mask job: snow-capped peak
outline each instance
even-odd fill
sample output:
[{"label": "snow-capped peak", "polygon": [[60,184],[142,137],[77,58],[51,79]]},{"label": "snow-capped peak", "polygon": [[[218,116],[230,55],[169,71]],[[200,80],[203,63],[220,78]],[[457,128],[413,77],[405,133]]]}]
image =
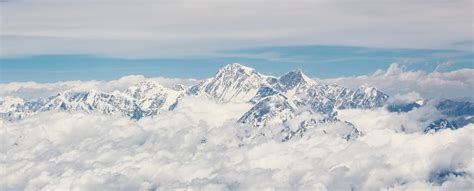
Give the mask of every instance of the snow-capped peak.
[{"label": "snow-capped peak", "polygon": [[296,69],[298,70],[291,71],[285,74],[279,78],[279,81],[282,83],[289,83],[293,82],[306,83],[315,83],[315,81],[310,78],[306,75],[305,75],[301,69]]},{"label": "snow-capped peak", "polygon": [[[175,105],[184,92],[163,87],[162,85],[155,81],[143,81],[131,87],[122,92],[116,91],[110,93],[99,91],[94,89],[86,91],[77,91],[67,90],[45,99],[34,100],[18,104],[13,108],[8,109],[8,112],[3,112],[6,119],[12,120],[15,119],[20,119],[38,112],[54,110],[74,111],[97,112],[108,114],[121,114],[135,119],[139,119],[146,116],[156,115],[160,110],[168,110],[171,105]],[[6,103],[0,102],[2,108],[13,104]]]},{"label": "snow-capped peak", "polygon": [[137,94],[141,94],[158,89],[163,89],[163,86],[157,82],[148,80],[140,82],[139,83],[135,85],[128,88],[125,92],[127,94],[133,97],[135,97],[139,95]]},{"label": "snow-capped peak", "polygon": [[425,103],[426,103],[424,99],[420,99],[415,102],[415,103],[421,106],[425,105]]},{"label": "snow-capped peak", "polygon": [[218,76],[220,74],[226,73],[241,74],[245,74],[250,75],[254,73],[255,73],[255,69],[242,65],[238,63],[232,63],[234,64],[229,64],[225,66],[218,71],[216,76]]},{"label": "snow-capped peak", "polygon": [[101,112],[107,114],[114,114],[119,113],[137,119],[147,116],[157,115],[161,110],[172,110],[177,107],[181,98],[188,95],[205,95],[221,103],[230,102],[249,102],[255,106],[243,116],[242,121],[251,122],[268,121],[285,121],[297,115],[293,112],[297,110],[328,114],[332,113],[334,109],[361,108],[369,109],[382,106],[387,99],[387,95],[373,87],[363,86],[356,90],[330,85],[319,84],[307,76],[300,70],[295,70],[287,73],[279,78],[262,75],[252,68],[235,63],[227,65],[219,70],[216,75],[190,88],[185,91],[183,86],[168,88],[153,80],[145,80],[121,92],[117,91],[110,93],[93,90],[82,92],[66,91],[43,100],[27,102],[15,101],[15,103],[0,102],[6,116],[10,118],[19,118],[42,111],[57,110],[73,111],[78,110],[89,112]]},{"label": "snow-capped peak", "polygon": [[387,100],[389,96],[385,93],[381,91],[374,87],[368,86],[363,85],[354,91],[349,90],[344,94],[345,96],[340,97],[338,101],[337,106],[338,109],[357,108],[362,108],[367,109],[371,108],[380,107],[384,105]]},{"label": "snow-capped peak", "polygon": [[240,101],[249,101],[257,92],[262,83],[263,84],[266,83],[266,77],[260,74],[253,69],[239,64],[234,63],[225,66],[218,71],[215,77],[207,79],[199,84],[194,86],[189,89],[188,94],[195,95],[199,95],[203,94],[211,97],[219,102]]},{"label": "snow-capped peak", "polygon": [[307,76],[301,71],[303,70],[295,70],[285,74],[278,79],[278,84],[276,88],[279,90],[288,94],[294,94],[296,90],[296,92],[301,92],[306,90],[311,86],[317,84],[316,82]]},{"label": "snow-capped peak", "polygon": [[172,87],[170,88],[176,91],[185,91],[186,87],[185,85],[181,84],[177,84]]}]

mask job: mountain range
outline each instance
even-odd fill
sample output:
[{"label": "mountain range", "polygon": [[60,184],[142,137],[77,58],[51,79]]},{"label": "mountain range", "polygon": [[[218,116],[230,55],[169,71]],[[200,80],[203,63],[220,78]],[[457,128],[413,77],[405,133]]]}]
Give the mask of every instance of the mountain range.
[{"label": "mountain range", "polygon": [[[222,104],[233,102],[244,102],[252,104],[251,108],[240,116],[237,122],[259,128],[277,125],[282,125],[283,141],[302,135],[309,128],[319,127],[331,125],[332,129],[325,129],[324,132],[337,130],[340,135],[348,140],[359,136],[361,132],[350,122],[342,121],[337,118],[337,110],[348,109],[371,109],[386,106],[389,111],[396,112],[406,112],[423,105],[419,103],[387,104],[389,95],[374,87],[362,86],[356,89],[352,89],[332,84],[325,84],[319,83],[308,77],[300,70],[291,71],[279,77],[264,75],[259,73],[254,69],[238,64],[229,64],[218,71],[215,76],[204,80],[197,84],[190,87],[179,85],[171,88],[165,87],[157,82],[147,80],[130,87],[123,91],[116,91],[109,93],[93,90],[79,92],[68,90],[49,97],[26,100],[15,97],[4,97],[0,99],[0,117],[5,120],[10,121],[20,120],[40,112],[55,110],[70,111],[99,112],[105,114],[119,114],[137,120],[146,117],[158,115],[163,111],[172,111],[180,106],[180,100],[189,96],[204,96]],[[438,109],[461,125],[472,123],[474,107],[471,102],[461,103],[449,100],[438,104]],[[428,128],[434,129],[453,128],[451,122],[435,121]],[[289,121],[298,118],[297,125],[290,126]]]}]

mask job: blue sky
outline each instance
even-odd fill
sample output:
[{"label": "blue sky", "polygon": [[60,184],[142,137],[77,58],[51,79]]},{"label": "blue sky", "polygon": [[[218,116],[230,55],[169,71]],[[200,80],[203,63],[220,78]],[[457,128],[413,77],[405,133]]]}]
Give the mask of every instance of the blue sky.
[{"label": "blue sky", "polygon": [[254,67],[262,72],[277,75],[296,68],[302,69],[312,77],[326,78],[367,74],[379,69],[384,69],[393,62],[398,62],[410,69],[420,69],[425,71],[442,70],[448,71],[463,68],[472,68],[474,42],[472,38],[472,0],[393,1],[367,0],[358,1],[306,0],[225,0],[219,1],[129,0],[72,0],[68,1],[46,0],[8,0],[0,2],[1,15],[0,52],[0,82],[24,81],[50,82],[68,80],[106,80],[132,74],[184,78],[201,78],[208,77],[225,64],[237,62]]},{"label": "blue sky", "polygon": [[472,52],[453,50],[400,49],[372,48],[345,46],[325,46],[316,45],[312,46],[293,46],[256,48],[222,52],[225,57],[175,58],[160,58],[148,59],[116,58],[85,55],[50,55],[4,58],[0,59],[1,77],[1,82],[24,81],[51,82],[71,80],[110,80],[119,78],[126,75],[143,75],[149,77],[154,77],[158,76],[174,78],[189,78],[202,79],[212,76],[221,67],[227,64],[237,62],[252,67],[265,74],[280,75],[293,69],[301,69],[308,75],[312,77],[325,78],[371,74],[378,69],[385,69],[392,63],[397,62],[412,70],[423,70],[429,72],[436,71],[450,71],[465,68],[474,68],[472,61],[474,57]]}]

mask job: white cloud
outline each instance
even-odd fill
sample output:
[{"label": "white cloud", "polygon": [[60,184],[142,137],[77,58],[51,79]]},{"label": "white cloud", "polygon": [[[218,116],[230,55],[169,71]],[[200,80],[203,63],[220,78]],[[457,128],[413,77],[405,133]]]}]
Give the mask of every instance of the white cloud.
[{"label": "white cloud", "polygon": [[117,57],[158,57],[174,55],[211,54],[218,50],[232,49],[246,47],[303,44],[324,44],[370,46],[376,47],[427,48],[460,48],[452,43],[471,39],[471,12],[472,2],[467,0],[453,1],[432,1],[428,3],[423,1],[346,1],[342,2],[301,0],[295,1],[280,0],[276,1],[157,1],[144,0],[136,1],[111,1],[107,0],[95,1],[20,1],[1,2],[2,14],[2,56],[8,56],[38,54],[84,54],[105,55]]},{"label": "white cloud", "polygon": [[390,130],[398,132],[404,131],[410,133],[418,132],[422,132],[426,126],[427,126],[432,122],[438,119],[441,115],[432,104],[431,101],[429,104],[423,107],[418,108],[408,112],[403,112],[399,113],[387,111],[385,108],[380,108],[372,110],[356,110],[358,109],[340,110],[338,112],[338,117],[344,120],[350,121],[352,123],[359,129],[363,132],[369,132],[374,129],[379,129]]},{"label": "white cloud", "polygon": [[414,91],[413,92],[409,92],[404,94],[399,94],[391,95],[389,98],[388,102],[391,103],[410,103],[418,101],[423,99],[423,97],[418,93]]},{"label": "white cloud", "polygon": [[386,71],[380,70],[371,75],[358,76],[354,77],[348,77],[320,80],[318,80],[327,83],[333,83],[351,88],[355,88],[361,85],[368,85],[376,87],[384,91],[390,95],[404,94],[416,92],[423,98],[473,98],[474,92],[472,88],[474,85],[474,69],[464,69],[448,72],[436,72],[428,73],[421,71],[407,71],[401,65],[394,63]]},{"label": "white cloud", "polygon": [[[47,190],[150,190],[190,189],[217,190],[261,190],[266,189],[301,190],[376,190],[388,188],[396,190],[467,190],[472,189],[474,168],[471,157],[473,124],[458,130],[447,130],[428,135],[417,132],[396,132],[393,127],[401,123],[412,123],[414,128],[420,128],[415,121],[425,118],[428,112],[419,110],[405,114],[389,114],[379,110],[368,111],[348,110],[340,114],[342,118],[351,120],[363,130],[364,136],[350,142],[332,135],[310,134],[302,138],[283,143],[269,137],[255,136],[269,131],[242,126],[234,122],[247,105],[228,105],[208,104],[200,98],[194,98],[188,102],[184,101],[177,111],[138,121],[134,121],[118,116],[106,116],[98,114],[55,112],[44,113],[13,123],[0,121],[1,154],[3,167],[0,184],[4,189]],[[463,176],[440,177],[445,181],[440,185],[429,181],[436,173],[450,171],[467,174]],[[243,109],[229,110],[230,107]]]}]

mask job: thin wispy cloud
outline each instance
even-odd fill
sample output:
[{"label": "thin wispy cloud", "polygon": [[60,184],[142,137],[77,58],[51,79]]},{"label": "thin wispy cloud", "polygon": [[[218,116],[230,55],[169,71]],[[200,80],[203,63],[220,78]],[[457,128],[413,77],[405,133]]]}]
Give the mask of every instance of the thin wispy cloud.
[{"label": "thin wispy cloud", "polygon": [[189,54],[210,54],[218,50],[260,46],[316,44],[326,44],[412,48],[463,48],[452,43],[471,39],[471,1],[346,1],[342,2],[301,0],[297,1],[153,1],[146,0],[134,1],[46,1],[21,0],[2,2],[2,32],[3,56],[21,55],[70,53],[97,54],[122,57],[127,56],[155,56]]}]

